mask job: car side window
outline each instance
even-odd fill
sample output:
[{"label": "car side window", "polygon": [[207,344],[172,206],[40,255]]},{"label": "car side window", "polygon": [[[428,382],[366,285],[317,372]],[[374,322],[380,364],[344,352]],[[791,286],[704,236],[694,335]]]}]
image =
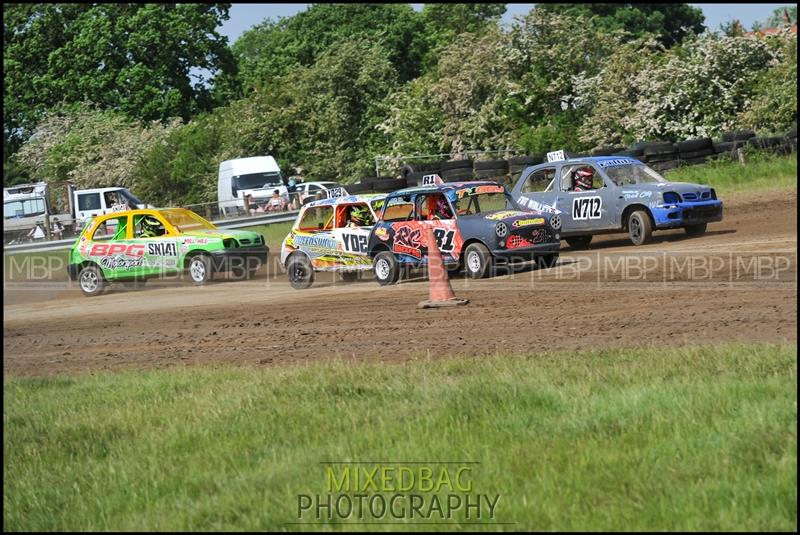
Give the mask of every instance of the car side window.
[{"label": "car side window", "polygon": [[312,231],[315,230],[329,230],[333,228],[334,210],[332,206],[320,206],[306,209],[302,216],[298,226],[300,230]]},{"label": "car side window", "polygon": [[543,169],[540,169],[530,174],[523,187],[522,193],[529,193],[546,191],[547,188],[555,176],[556,172],[555,167],[548,167]]},{"label": "car side window", "polygon": [[[576,164],[562,167],[561,180],[561,191],[581,191],[601,189],[606,186],[599,172],[593,165],[585,164]],[[578,172],[591,171],[592,176],[591,187],[580,187],[580,181],[578,177]]]},{"label": "car side window", "polygon": [[153,215],[145,214],[134,216],[134,223],[133,238],[147,238],[158,237],[166,234],[166,228],[161,220]]},{"label": "car side window", "polygon": [[453,219],[452,211],[443,193],[432,193],[425,195],[419,195],[416,200],[416,220],[432,220],[436,219],[440,220],[449,219]]},{"label": "car side window", "polygon": [[411,196],[402,196],[400,197],[395,197],[388,200],[383,215],[383,221],[405,221],[410,220],[414,212],[414,205],[411,201]]},{"label": "car side window", "polygon": [[126,239],[128,216],[124,216],[122,217],[108,219],[99,224],[95,229],[90,239],[93,241],[114,239],[115,240],[121,240]]}]

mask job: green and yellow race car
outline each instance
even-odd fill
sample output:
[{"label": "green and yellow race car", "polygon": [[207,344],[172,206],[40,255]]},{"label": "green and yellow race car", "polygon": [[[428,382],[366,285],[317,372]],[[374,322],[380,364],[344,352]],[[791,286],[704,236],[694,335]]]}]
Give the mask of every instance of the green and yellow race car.
[{"label": "green and yellow race car", "polygon": [[139,284],[150,278],[187,272],[193,283],[199,285],[209,282],[215,272],[231,270],[241,278],[250,278],[267,259],[268,249],[262,235],[248,231],[219,229],[192,211],[180,208],[130,210],[105,214],[87,222],[70,251],[68,269],[70,280],[78,281],[83,295],[92,296],[102,294],[110,281]]}]

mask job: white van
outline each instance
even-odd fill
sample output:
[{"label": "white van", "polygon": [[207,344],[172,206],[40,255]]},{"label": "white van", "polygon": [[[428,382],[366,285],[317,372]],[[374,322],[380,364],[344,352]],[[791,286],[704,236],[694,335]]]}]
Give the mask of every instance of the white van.
[{"label": "white van", "polygon": [[274,158],[270,156],[258,156],[224,161],[219,165],[218,186],[218,201],[220,212],[224,215],[235,215],[244,211],[244,199],[245,195],[251,195],[253,203],[264,203],[273,193],[277,189],[282,197],[288,201],[288,191],[278,165]]}]

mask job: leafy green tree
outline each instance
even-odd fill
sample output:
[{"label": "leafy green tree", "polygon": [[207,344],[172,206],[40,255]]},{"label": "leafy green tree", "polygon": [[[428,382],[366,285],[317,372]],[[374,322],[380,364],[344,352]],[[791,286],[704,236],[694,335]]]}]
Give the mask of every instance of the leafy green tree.
[{"label": "leafy green tree", "polygon": [[311,67],[324,53],[341,44],[352,41],[362,41],[379,44],[388,52],[389,58],[404,82],[418,76],[420,62],[423,52],[423,27],[417,13],[408,4],[312,4],[307,10],[276,22],[267,20],[246,32],[235,42],[232,48],[236,56],[245,90],[265,83],[273,78],[281,76],[298,66]]},{"label": "leafy green tree", "polygon": [[166,125],[157,121],[145,126],[128,118],[120,112],[95,109],[90,103],[79,103],[66,109],[47,114],[37,126],[31,137],[10,161],[26,166],[35,179],[51,182],[68,180],[81,187],[120,186],[130,187],[135,193],[138,189],[133,170],[140,158],[154,146],[163,142],[178,122]]},{"label": "leafy green tree", "polygon": [[780,47],[779,59],[771,64],[767,70],[761,72],[753,85],[754,91],[748,108],[739,115],[740,124],[744,127],[751,128],[761,133],[784,134],[797,120],[797,36],[788,33],[784,36],[777,36],[768,38],[772,45]]},{"label": "leafy green tree", "polygon": [[[752,29],[755,31],[763,29],[775,28],[779,28],[783,26],[790,25],[797,22],[797,5],[787,6],[776,8],[768,18],[764,21],[757,21],[752,25]],[[787,16],[789,20],[787,21]]]},{"label": "leafy green tree", "polygon": [[176,116],[186,119],[213,105],[204,71],[213,74],[233,69],[232,57],[225,38],[216,31],[219,24],[228,18],[229,4],[6,4],[4,11],[4,136],[24,140],[46,110],[59,104],[90,101],[103,108],[116,110],[141,121],[164,120]]},{"label": "leafy green tree", "polygon": [[537,4],[537,8],[549,13],[572,17],[597,18],[595,22],[596,26],[608,30],[623,30],[632,38],[637,38],[647,34],[654,34],[667,48],[680,43],[689,35],[702,33],[705,29],[704,22],[705,18],[701,9],[687,4],[658,4],[652,3],[630,4],[568,4],[554,3],[552,4]]},{"label": "leafy green tree", "polygon": [[485,3],[465,4],[454,3],[450,4],[435,3],[431,4],[425,4],[421,12],[421,16],[424,27],[424,34],[426,53],[424,63],[426,71],[435,67],[441,51],[461,33],[468,33],[479,35],[488,29],[496,27],[497,23],[506,11],[506,4],[489,4]]}]

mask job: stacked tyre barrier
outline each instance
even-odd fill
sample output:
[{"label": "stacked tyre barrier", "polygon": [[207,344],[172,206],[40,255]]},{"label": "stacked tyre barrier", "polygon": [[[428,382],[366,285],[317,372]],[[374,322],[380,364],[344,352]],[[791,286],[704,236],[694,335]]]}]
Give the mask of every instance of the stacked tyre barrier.
[{"label": "stacked tyre barrier", "polygon": [[716,151],[712,139],[707,137],[703,137],[679,142],[676,145],[679,161],[681,165],[693,165],[706,163],[708,158],[716,155]]},{"label": "stacked tyre barrier", "polygon": [[[573,153],[565,150],[565,155],[570,158],[579,158],[593,156],[623,156],[639,159],[657,171],[663,172],[685,166],[702,164],[715,159],[738,159],[738,149],[745,148],[757,149],[777,154],[789,154],[797,148],[796,122],[785,135],[759,137],[753,130],[740,130],[723,133],[719,142],[705,136],[676,142],[664,141],[644,141],[635,143],[628,147],[612,145],[595,148],[588,153]],[[421,185],[423,176],[437,173],[446,183],[473,180],[494,180],[510,186],[514,185],[526,168],[544,163],[546,158],[542,155],[515,156],[506,160],[481,160],[463,159],[422,163],[409,163],[402,166],[399,177],[371,177],[362,179],[360,183],[345,185],[349,193],[387,193],[408,187]]]},{"label": "stacked tyre barrier", "polygon": [[[659,172],[673,169],[679,166],[678,151],[675,144],[670,142],[662,142],[657,141],[653,142],[640,143],[639,147],[642,151],[642,160],[654,169]],[[636,146],[631,148],[637,148]]]},{"label": "stacked tyre barrier", "polygon": [[473,180],[473,159],[464,159],[462,160],[454,160],[442,162],[440,175],[443,181],[448,182],[455,182]]}]

